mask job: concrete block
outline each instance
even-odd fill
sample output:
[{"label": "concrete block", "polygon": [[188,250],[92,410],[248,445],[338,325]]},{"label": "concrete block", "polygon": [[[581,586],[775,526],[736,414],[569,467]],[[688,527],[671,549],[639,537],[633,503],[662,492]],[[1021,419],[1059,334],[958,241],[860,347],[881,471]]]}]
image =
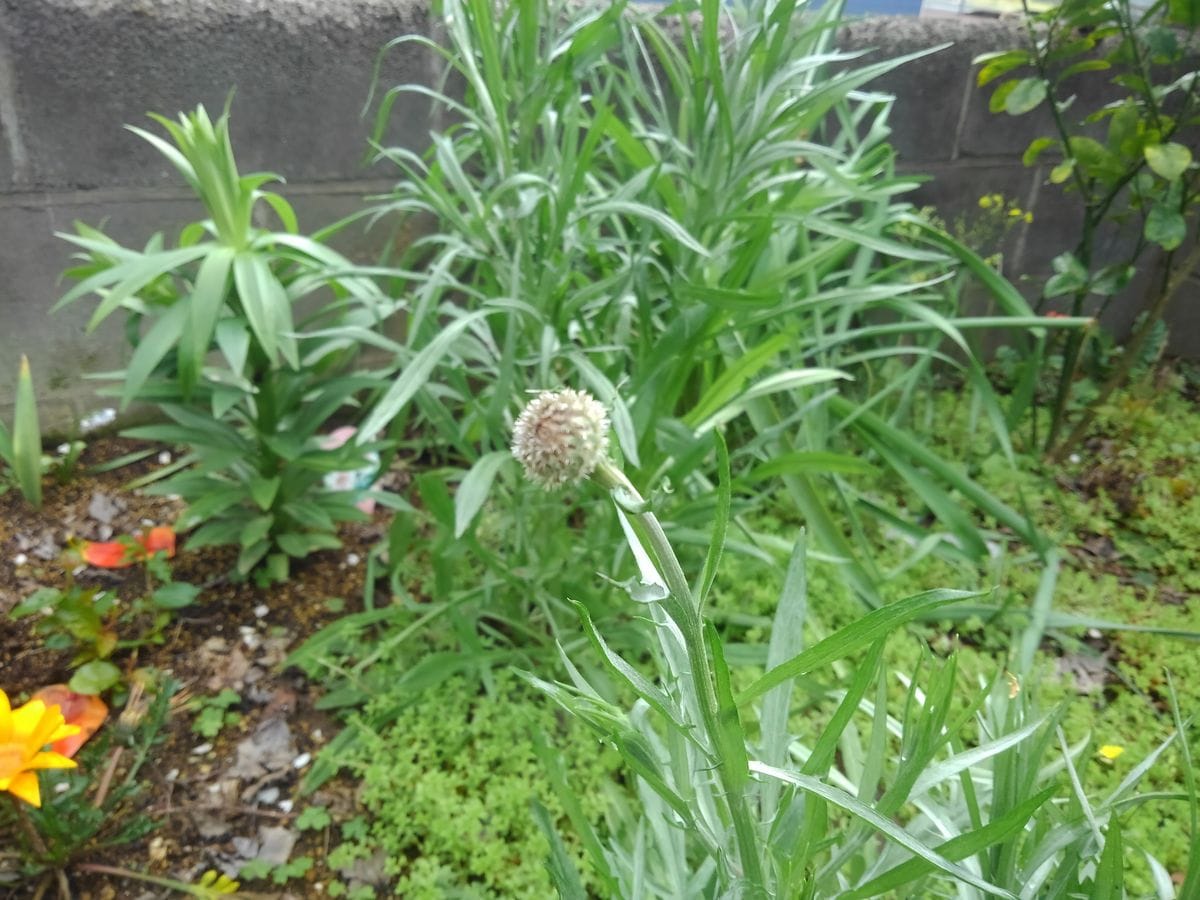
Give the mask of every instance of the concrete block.
[{"label": "concrete block", "polygon": [[1039,225],[1036,220],[1032,225],[1019,221],[1008,227],[1007,219],[979,206],[980,197],[997,193],[1024,210],[1028,210],[1033,174],[1018,163],[1004,162],[961,162],[924,167],[930,178],[909,197],[917,206],[933,206],[946,224],[951,234],[962,240],[982,255],[1003,254],[1003,273],[1010,278],[1015,278],[1021,269],[1019,259],[1024,245],[1038,231]]},{"label": "concrete block", "polygon": [[[396,35],[428,32],[427,4],[397,0],[360,0],[353,2],[246,0],[159,0],[151,4],[113,0],[0,0],[16,85],[18,115],[37,186],[71,188],[176,184],[179,177],[159,154],[121,126],[127,123],[156,129],[144,116],[150,110],[170,116],[203,102],[215,116],[231,89],[238,89],[233,107],[233,142],[243,171],[270,170],[292,179],[312,181],[346,178],[361,170],[371,123],[359,115],[370,89],[373,65],[382,46]],[[430,83],[434,56],[411,46],[391,52],[384,73],[385,85],[405,81]],[[397,103],[393,139],[418,150],[427,144],[428,103],[420,97]]]},{"label": "concrete block", "polygon": [[[61,272],[71,264],[72,246],[53,235],[55,231],[71,231],[74,219],[97,225],[103,222],[106,232],[124,244],[140,245],[157,229],[173,237],[180,225],[198,218],[199,207],[190,201],[175,199],[128,200],[59,198],[40,206],[0,208],[0,269],[6,276],[0,283],[0,318],[6,325],[0,332],[0,399],[11,400],[16,377],[16,362],[22,352],[29,356],[40,403],[44,400],[52,417],[43,421],[44,427],[68,431],[75,421],[99,407],[113,405],[111,400],[96,397],[102,383],[84,379],[87,374],[110,370],[123,365],[126,351],[120,314],[115,314],[92,334],[85,330],[96,300],[85,298],[52,314],[50,310],[71,284],[61,279]],[[59,421],[69,410],[71,421]]]},{"label": "concrete block", "polygon": [[955,154],[954,137],[959,126],[965,93],[970,89],[972,72],[971,60],[976,54],[993,48],[1000,39],[993,28],[984,27],[979,20],[963,17],[928,19],[905,17],[877,17],[846,24],[839,33],[838,45],[845,50],[871,50],[869,54],[857,63],[879,61],[946,44],[951,45],[905,64],[867,87],[895,94],[897,100],[889,121],[893,131],[892,141],[902,162],[910,164],[951,160]]},{"label": "concrete block", "polygon": [[1193,277],[1184,286],[1168,310],[1165,318],[1169,329],[1168,353],[1194,360],[1200,360],[1200,277]]}]

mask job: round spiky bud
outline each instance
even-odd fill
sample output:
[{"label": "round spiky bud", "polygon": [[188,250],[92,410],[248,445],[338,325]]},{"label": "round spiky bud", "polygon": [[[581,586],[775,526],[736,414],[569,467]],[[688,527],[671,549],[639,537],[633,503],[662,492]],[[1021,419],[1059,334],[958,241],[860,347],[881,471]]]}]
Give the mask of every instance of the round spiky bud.
[{"label": "round spiky bud", "polygon": [[583,480],[607,457],[609,421],[605,408],[589,392],[564,389],[558,391],[541,393],[527,405],[516,421],[513,432],[512,453],[524,468],[527,477],[550,491]]}]

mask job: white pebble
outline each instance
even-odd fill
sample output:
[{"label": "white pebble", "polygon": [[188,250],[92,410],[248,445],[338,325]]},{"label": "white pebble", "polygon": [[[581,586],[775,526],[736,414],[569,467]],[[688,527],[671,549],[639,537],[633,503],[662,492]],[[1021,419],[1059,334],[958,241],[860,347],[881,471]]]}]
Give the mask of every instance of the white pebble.
[{"label": "white pebble", "polygon": [[239,626],[239,631],[241,634],[242,640],[246,647],[251,650],[257,649],[261,644],[261,638],[253,627],[245,626]]},{"label": "white pebble", "polygon": [[158,455],[157,460],[160,465],[168,465],[172,460],[172,454],[168,451],[163,451]]},{"label": "white pebble", "polygon": [[1102,637],[1102,634],[1100,630],[1096,628],[1089,628],[1087,631],[1087,637],[1094,639],[1098,639]]},{"label": "white pebble", "polygon": [[55,784],[54,789],[56,793],[61,794],[66,792],[70,787],[69,783],[64,781],[59,783]]},{"label": "white pebble", "polygon": [[290,813],[292,811],[294,804],[292,800],[288,799],[279,801],[278,806],[280,810],[286,813]]},{"label": "white pebble", "polygon": [[85,432],[97,429],[113,422],[116,417],[116,410],[113,408],[106,408],[97,411],[83,419],[80,424],[81,430]]},{"label": "white pebble", "polygon": [[314,728],[311,733],[311,736],[314,741],[319,742],[323,739],[323,731],[319,728]]},{"label": "white pebble", "polygon": [[57,446],[56,451],[58,455],[63,456],[67,455],[70,451],[71,448],[69,443],[64,443]]},{"label": "white pebble", "polygon": [[360,561],[360,556],[357,554],[352,552],[348,553],[345,559],[346,563],[350,566],[354,566],[358,565]]},{"label": "white pebble", "polygon": [[166,773],[165,778],[168,782],[172,782],[178,779],[180,772],[179,768],[173,768]]},{"label": "white pebble", "polygon": [[26,554],[22,553],[18,553],[13,559],[13,564],[16,566],[23,566],[28,562],[28,558]]},{"label": "white pebble", "polygon": [[253,612],[256,617],[260,619],[265,617],[269,613],[270,609],[268,605],[264,604],[260,604],[254,607]]},{"label": "white pebble", "polygon": [[264,789],[258,793],[256,800],[261,803],[267,805],[273,804],[279,799],[281,792],[279,788],[272,786]]},{"label": "white pebble", "polygon": [[1081,456],[1077,453],[1073,453],[1069,455],[1069,461],[1073,464],[1077,464],[1081,462]]},{"label": "white pebble", "polygon": [[312,757],[310,753],[304,752],[295,757],[292,764],[295,769],[300,769],[308,765],[311,761]]},{"label": "white pebble", "polygon": [[196,746],[190,751],[194,755],[202,755],[208,753],[214,748],[212,743],[207,742]]}]

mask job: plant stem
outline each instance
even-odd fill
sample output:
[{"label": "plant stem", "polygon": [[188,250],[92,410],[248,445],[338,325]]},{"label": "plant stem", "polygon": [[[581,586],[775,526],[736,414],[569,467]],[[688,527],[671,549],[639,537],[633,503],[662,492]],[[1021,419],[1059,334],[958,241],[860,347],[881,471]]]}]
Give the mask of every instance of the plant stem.
[{"label": "plant stem", "polygon": [[[14,804],[17,820],[21,829],[25,834],[34,852],[40,859],[50,865],[52,858],[49,849],[33,824],[28,817],[28,813],[23,803],[10,795],[10,800]],[[71,894],[69,884],[61,867],[54,865],[53,872],[58,885],[61,900],[70,900]],[[43,887],[39,889],[39,893],[44,893],[45,883],[43,881]]]},{"label": "plant stem", "polygon": [[630,512],[656,560],[671,597],[676,601],[671,607],[679,616],[678,626],[683,637],[693,682],[697,688],[702,722],[724,791],[734,829],[742,872],[752,892],[751,897],[766,896],[765,882],[758,850],[759,843],[744,792],[729,768],[729,761],[720,758],[719,708],[714,676],[703,633],[703,621],[699,606],[671,544],[655,514],[649,510],[645,500],[624,474],[609,462],[603,462],[592,477],[610,491],[617,506],[624,510],[632,507],[642,511]]},{"label": "plant stem", "polygon": [[1200,265],[1200,243],[1196,244],[1183,263],[1164,287],[1152,307],[1148,310],[1143,324],[1131,339],[1114,370],[1101,388],[1098,396],[1082,413],[1081,417],[1067,437],[1059,444],[1051,449],[1048,455],[1050,461],[1057,462],[1085,437],[1095,418],[1097,408],[1105,402],[1126,380],[1140,353],[1153,330],[1153,326],[1162,318],[1174,297]]}]

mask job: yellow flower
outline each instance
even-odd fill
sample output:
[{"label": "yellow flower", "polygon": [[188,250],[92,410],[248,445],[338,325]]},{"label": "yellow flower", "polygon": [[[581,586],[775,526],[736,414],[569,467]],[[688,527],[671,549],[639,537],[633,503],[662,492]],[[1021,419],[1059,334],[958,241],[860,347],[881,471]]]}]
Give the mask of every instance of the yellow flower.
[{"label": "yellow flower", "polygon": [[984,195],[979,198],[978,204],[980,208],[987,209],[991,207],[993,203],[992,199],[989,195]]},{"label": "yellow flower", "polygon": [[1032,212],[1026,212],[1023,217],[1024,222],[1030,225],[1033,221],[1033,216]]},{"label": "yellow flower", "polygon": [[1124,750],[1123,746],[1106,744],[1100,747],[1098,751],[1099,755],[1105,759],[1111,761],[1116,759],[1123,754]]},{"label": "yellow flower", "polygon": [[46,745],[77,733],[79,726],[67,725],[58,705],[47,707],[42,700],[32,700],[15,710],[11,708],[9,700],[4,691],[0,689],[0,791],[6,791],[35,807],[40,807],[41,801],[37,770],[59,768],[74,768],[76,763],[63,755],[42,750]]}]

